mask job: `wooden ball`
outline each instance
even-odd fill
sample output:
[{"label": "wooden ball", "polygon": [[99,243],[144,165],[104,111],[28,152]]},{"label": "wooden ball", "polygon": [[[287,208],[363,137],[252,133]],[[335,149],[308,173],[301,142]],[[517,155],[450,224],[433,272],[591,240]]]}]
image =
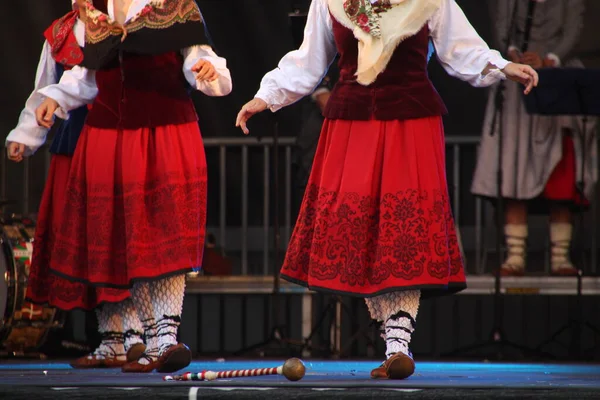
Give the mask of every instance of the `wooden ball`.
[{"label": "wooden ball", "polygon": [[305,374],[305,366],[301,359],[295,358],[289,358],[284,364],[282,370],[283,375],[290,381],[297,381],[303,378]]}]

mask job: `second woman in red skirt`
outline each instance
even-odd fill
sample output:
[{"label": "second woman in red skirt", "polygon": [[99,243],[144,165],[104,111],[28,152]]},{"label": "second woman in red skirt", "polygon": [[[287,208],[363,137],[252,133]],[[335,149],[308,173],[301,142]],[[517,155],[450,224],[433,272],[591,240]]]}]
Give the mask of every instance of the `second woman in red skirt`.
[{"label": "second woman in red skirt", "polygon": [[146,352],[140,359],[122,366],[124,372],[171,372],[187,366],[192,358],[189,349],[177,340],[184,295],[185,273],[201,267],[206,213],[206,161],[195,109],[187,89],[191,87],[211,96],[226,96],[231,90],[231,78],[224,59],[217,56],[209,46],[200,11],[194,0],[136,1],[125,7],[114,0],[86,0],[86,39],[83,65],[66,72],[58,85],[52,85],[40,91],[48,98],[37,110],[38,123],[49,126],[54,112],[68,111],[87,103],[93,103],[74,154],[67,183],[66,205],[62,214],[63,223],[57,231],[50,261],[50,273],[58,277],[92,286],[131,290],[131,297],[143,325],[147,344]]},{"label": "second woman in red skirt", "polygon": [[[142,338],[142,326],[130,297],[129,291],[125,289],[92,286],[60,277],[50,272],[50,261],[53,250],[56,230],[64,223],[63,214],[67,198],[66,190],[73,154],[89,108],[85,105],[70,112],[68,120],[61,123],[54,131],[54,138],[50,148],[51,160],[37,218],[32,259],[28,274],[26,300],[33,302],[27,303],[22,307],[41,307],[45,305],[63,310],[82,309],[88,310],[95,309],[98,321],[98,330],[102,340],[92,353],[75,360],[70,364],[75,368],[120,367],[128,361],[137,360],[145,348]],[[45,41],[36,76],[34,92],[28,99],[19,119],[19,125],[7,136],[8,158],[18,163],[26,156],[30,156],[42,146],[49,130],[36,124],[35,110],[45,98],[37,90],[59,81],[63,72],[80,63],[84,59],[81,48],[84,44],[85,28],[84,23],[85,13],[80,10],[85,0],[71,0],[73,10],[55,21],[44,31]]]},{"label": "second woman in red skirt", "polygon": [[302,46],[284,57],[277,68],[264,77],[255,99],[246,104],[239,113],[237,122],[247,134],[246,121],[253,115],[266,109],[276,111],[310,93],[317,85],[338,52],[340,76],[325,110],[325,120],[307,189],[281,272],[282,277],[315,290],[364,297],[372,317],[382,323],[387,360],[371,372],[374,378],[402,379],[412,375],[415,367],[409,348],[421,298],[456,292],[466,288],[465,277],[447,192],[442,116],[447,110],[427,75],[428,42],[433,41],[438,59],[447,72],[476,86],[487,86],[507,77],[525,83],[527,93],[537,82],[537,74],[528,66],[510,63],[488,47],[474,30],[454,0],[395,0],[372,2],[368,0],[312,0]]}]

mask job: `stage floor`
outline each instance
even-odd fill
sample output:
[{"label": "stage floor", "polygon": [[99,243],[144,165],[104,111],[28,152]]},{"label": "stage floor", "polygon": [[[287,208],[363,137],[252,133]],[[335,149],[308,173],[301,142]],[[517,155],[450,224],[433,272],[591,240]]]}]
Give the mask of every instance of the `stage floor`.
[{"label": "stage floor", "polygon": [[[212,382],[166,382],[162,380],[163,374],[124,374],[117,370],[73,370],[67,363],[0,360],[0,398],[21,399],[45,399],[56,398],[73,400],[78,399],[102,398],[119,399],[142,398],[149,400],[161,398],[177,399],[216,398],[261,399],[318,398],[342,397],[347,398],[382,398],[398,397],[414,399],[485,398],[600,398],[600,365],[576,364],[545,364],[418,362],[415,374],[405,381],[369,380],[369,372],[378,363],[361,361],[305,361],[307,375],[299,382],[290,382],[280,376],[226,379]],[[283,364],[281,360],[247,360],[222,362],[208,361],[196,361],[184,371],[221,370],[272,367]]]}]

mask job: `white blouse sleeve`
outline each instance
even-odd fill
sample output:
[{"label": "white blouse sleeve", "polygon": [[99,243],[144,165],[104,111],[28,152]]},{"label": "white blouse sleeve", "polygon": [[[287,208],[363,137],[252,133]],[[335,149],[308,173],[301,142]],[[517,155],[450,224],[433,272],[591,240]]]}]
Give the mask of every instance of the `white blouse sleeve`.
[{"label": "white blouse sleeve", "polygon": [[68,119],[68,112],[93,102],[98,92],[95,77],[95,71],[84,68],[76,65],[73,69],[64,72],[59,83],[48,86],[37,92],[45,97],[54,99],[59,104],[60,108],[54,113],[59,117],[63,119]]},{"label": "white blouse sleeve", "polygon": [[[478,87],[489,86],[507,77],[500,71],[510,62],[502,57],[498,51],[490,49],[469,22],[463,12],[454,0],[442,0],[442,5],[429,21],[430,34],[435,47],[438,60],[449,75],[468,82],[472,85]],[[495,67],[485,75],[481,75],[489,63]]]},{"label": "white blouse sleeve", "polygon": [[326,73],[337,52],[332,31],[332,23],[326,0],[313,0],[310,6],[304,33],[304,40],[300,48],[285,55],[280,61],[277,68],[267,73],[261,81],[260,88],[255,97],[264,100],[273,112],[293,103],[312,92],[322,80]]},{"label": "white blouse sleeve", "polygon": [[23,144],[26,146],[25,155],[28,156],[32,154],[44,144],[48,130],[38,125],[36,121],[35,111],[45,98],[37,92],[38,90],[49,85],[56,83],[57,79],[56,72],[56,64],[51,55],[51,49],[47,40],[44,44],[37,69],[35,80],[34,89],[25,104],[25,108],[21,112],[17,126],[10,132],[6,139],[6,145],[12,142]]},{"label": "white blouse sleeve", "polygon": [[[186,79],[193,88],[200,91],[209,96],[227,96],[232,90],[232,79],[225,59],[219,56],[213,51],[211,47],[198,45],[181,50],[184,57],[184,62],[183,71]],[[214,66],[218,74],[218,78],[212,82],[198,81],[195,78],[195,74],[191,69],[201,59],[208,61]]]}]

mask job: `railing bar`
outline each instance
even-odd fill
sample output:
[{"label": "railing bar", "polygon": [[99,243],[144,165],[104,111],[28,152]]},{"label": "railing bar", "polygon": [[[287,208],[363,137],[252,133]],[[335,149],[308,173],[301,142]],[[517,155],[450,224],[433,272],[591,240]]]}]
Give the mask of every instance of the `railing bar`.
[{"label": "railing bar", "polygon": [[[203,142],[206,147],[235,146],[257,146],[272,145],[274,140],[270,137],[263,137],[259,139],[255,137],[234,137],[230,138],[204,138]],[[478,134],[473,136],[446,136],[445,139],[446,145],[476,145],[480,143],[480,138]],[[279,144],[282,146],[294,146],[296,143],[296,138],[292,137],[279,137]]]}]

